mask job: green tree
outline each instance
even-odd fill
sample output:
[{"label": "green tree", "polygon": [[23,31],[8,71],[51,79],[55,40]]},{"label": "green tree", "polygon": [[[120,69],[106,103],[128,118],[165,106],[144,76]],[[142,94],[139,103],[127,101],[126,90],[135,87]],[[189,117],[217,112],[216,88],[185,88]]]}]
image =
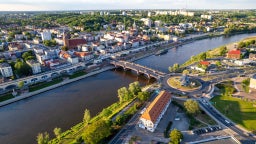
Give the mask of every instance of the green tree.
[{"label": "green tree", "polygon": [[68,51],[68,47],[67,46],[63,46],[60,48],[64,51]]},{"label": "green tree", "polygon": [[149,92],[143,91],[144,92],[139,92],[138,95],[138,99],[142,100],[140,101],[145,101],[149,98],[150,94]]},{"label": "green tree", "polygon": [[184,75],[188,75],[189,74],[189,70],[185,69],[186,70],[183,70],[182,74]]},{"label": "green tree", "polygon": [[172,72],[176,72],[180,67],[181,66],[177,63],[175,63],[175,65],[174,63],[172,67],[169,67],[169,71]]},{"label": "green tree", "polygon": [[217,61],[215,64],[219,67],[222,65],[220,61]]},{"label": "green tree", "polygon": [[23,76],[27,76],[32,74],[32,70],[29,66],[29,65],[24,62],[20,60],[17,60],[17,61],[14,66],[15,69],[18,75]]},{"label": "green tree", "polygon": [[185,109],[186,109],[189,114],[195,114],[199,112],[199,106],[197,102],[197,101],[191,99],[187,100],[184,104]]},{"label": "green tree", "polygon": [[109,122],[102,120],[98,120],[100,121],[97,121],[93,123],[86,128],[83,135],[84,140],[86,144],[93,144],[100,143],[100,141],[101,141],[105,138],[106,138],[111,135],[111,130],[112,130]]},{"label": "green tree", "polygon": [[179,144],[182,139],[183,139],[183,135],[179,130],[175,129],[174,129],[170,132],[170,136],[169,134],[171,141],[170,143],[173,144]]},{"label": "green tree", "polygon": [[23,88],[24,84],[24,81],[20,81],[19,83],[18,81],[18,87],[19,89]]},{"label": "green tree", "polygon": [[219,55],[221,56],[225,56],[225,55],[227,52],[227,47],[225,46],[221,46],[223,47],[220,47]]},{"label": "green tree", "polygon": [[118,89],[118,97],[120,102],[124,102],[130,99],[132,96],[130,92],[126,87],[121,87],[123,88]]},{"label": "green tree", "polygon": [[129,90],[132,95],[133,93],[133,96],[137,95],[139,91],[140,93],[141,89],[140,85],[138,81],[137,81],[135,82],[134,82],[130,84],[129,85],[128,91]]},{"label": "green tree", "polygon": [[57,139],[60,140],[62,131],[61,128],[56,128],[58,127],[54,128],[54,130],[53,131]]},{"label": "green tree", "polygon": [[91,115],[89,110],[87,109],[85,109],[84,114],[83,121],[85,125],[87,125],[91,119]]},{"label": "green tree", "polygon": [[46,131],[45,133],[39,133],[37,137],[37,143],[40,144],[48,144],[50,139],[49,140],[49,135]]}]

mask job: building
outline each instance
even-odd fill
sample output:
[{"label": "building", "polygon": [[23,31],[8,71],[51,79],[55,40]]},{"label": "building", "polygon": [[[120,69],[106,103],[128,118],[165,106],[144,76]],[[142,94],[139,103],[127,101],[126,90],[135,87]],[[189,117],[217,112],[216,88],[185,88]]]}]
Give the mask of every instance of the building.
[{"label": "building", "polygon": [[139,122],[139,127],[140,127],[147,130],[153,133],[156,128],[161,119],[169,106],[171,102],[171,95],[169,92],[165,91],[161,91],[157,97],[154,100],[146,109],[141,116]]},{"label": "building", "polygon": [[255,62],[256,58],[256,54],[250,53],[249,56],[249,60],[254,60]]},{"label": "building", "polygon": [[232,59],[240,59],[241,57],[241,51],[236,49],[237,50],[230,50],[227,55],[227,58]]},{"label": "building", "polygon": [[256,89],[256,74],[254,74],[250,80],[250,88]]},{"label": "building", "polygon": [[155,26],[156,27],[160,27],[162,25],[162,21],[158,20],[154,22]]},{"label": "building", "polygon": [[66,34],[64,34],[63,38],[64,46],[66,46],[70,49],[72,49],[76,48],[80,45],[83,45],[87,43],[85,39],[82,38],[70,39],[69,40],[70,36]]},{"label": "building", "polygon": [[48,30],[46,30],[42,32],[41,35],[43,41],[46,40],[51,40],[52,39],[51,34],[52,33]]},{"label": "building", "polygon": [[211,20],[212,18],[212,16],[210,15],[201,15],[202,20],[203,19],[207,19]]},{"label": "building", "polygon": [[140,20],[144,22],[144,26],[145,25],[149,27],[151,27],[152,23],[152,20],[148,18],[143,18]]},{"label": "building", "polygon": [[41,72],[41,64],[38,62],[34,60],[29,60],[25,62],[32,68],[32,70],[33,74],[36,74]]},{"label": "building", "polygon": [[7,63],[1,63],[0,66],[0,71],[3,77],[9,77],[13,76],[13,72],[11,66]]}]

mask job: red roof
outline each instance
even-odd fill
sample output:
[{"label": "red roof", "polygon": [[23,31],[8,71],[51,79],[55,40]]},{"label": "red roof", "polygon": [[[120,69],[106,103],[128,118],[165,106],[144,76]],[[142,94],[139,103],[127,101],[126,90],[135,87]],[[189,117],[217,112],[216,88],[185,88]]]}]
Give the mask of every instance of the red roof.
[{"label": "red roof", "polygon": [[239,50],[232,50],[228,52],[228,54],[235,55],[240,55],[241,53],[241,51]]},{"label": "red roof", "polygon": [[155,123],[162,112],[171,98],[171,94],[169,92],[165,91],[161,91],[159,95],[155,98],[153,102],[150,103],[152,104],[150,104],[142,115],[141,118],[145,118],[144,119],[152,121],[154,123]]},{"label": "red roof", "polygon": [[69,42],[69,46],[72,47],[77,47],[75,46],[86,44],[86,40],[84,39],[70,39],[68,40]]},{"label": "red roof", "polygon": [[202,65],[206,65],[206,66],[210,65],[210,62],[206,61],[201,61],[200,64]]},{"label": "red roof", "polygon": [[86,52],[74,52],[74,56],[75,55],[79,57],[84,57],[90,54]]}]

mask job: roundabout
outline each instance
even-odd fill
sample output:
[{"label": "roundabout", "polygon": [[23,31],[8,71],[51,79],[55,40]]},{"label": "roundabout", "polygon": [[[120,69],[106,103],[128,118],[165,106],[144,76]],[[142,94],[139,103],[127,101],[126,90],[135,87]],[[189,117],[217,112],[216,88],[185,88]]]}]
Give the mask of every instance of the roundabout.
[{"label": "roundabout", "polygon": [[193,78],[190,77],[186,75],[181,75],[183,76],[174,76],[170,77],[167,79],[167,83],[170,87],[181,91],[190,92],[201,89],[202,88],[202,84],[197,79]]}]

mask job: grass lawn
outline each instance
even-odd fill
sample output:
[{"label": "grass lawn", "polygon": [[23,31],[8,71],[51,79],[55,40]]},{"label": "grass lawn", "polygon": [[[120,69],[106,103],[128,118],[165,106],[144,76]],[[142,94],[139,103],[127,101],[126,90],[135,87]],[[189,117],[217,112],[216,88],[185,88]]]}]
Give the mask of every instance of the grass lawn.
[{"label": "grass lawn", "polygon": [[86,72],[82,71],[77,71],[79,72],[76,72],[72,75],[68,77],[71,79],[76,78],[82,76],[86,74]]},{"label": "grass lawn", "polygon": [[251,131],[256,130],[256,103],[248,102],[245,101],[240,99],[228,96],[217,96],[210,100],[214,103],[213,104],[218,110],[229,118],[236,123],[242,126]]},{"label": "grass lawn", "polygon": [[29,92],[32,92],[43,88],[48,87],[61,82],[63,81],[62,78],[57,78],[59,79],[55,79],[49,82],[38,83],[38,84],[30,86],[29,88]]},{"label": "grass lawn", "polygon": [[10,93],[0,96],[0,102],[13,98],[15,97]]},{"label": "grass lawn", "polygon": [[198,82],[197,80],[193,80],[191,81],[195,83],[195,86],[186,86],[188,87],[184,86],[181,86],[181,83],[179,81],[180,77],[171,77],[173,78],[169,78],[168,81],[169,86],[173,87],[174,88],[182,90],[187,91],[198,89],[201,85],[200,82]]}]

